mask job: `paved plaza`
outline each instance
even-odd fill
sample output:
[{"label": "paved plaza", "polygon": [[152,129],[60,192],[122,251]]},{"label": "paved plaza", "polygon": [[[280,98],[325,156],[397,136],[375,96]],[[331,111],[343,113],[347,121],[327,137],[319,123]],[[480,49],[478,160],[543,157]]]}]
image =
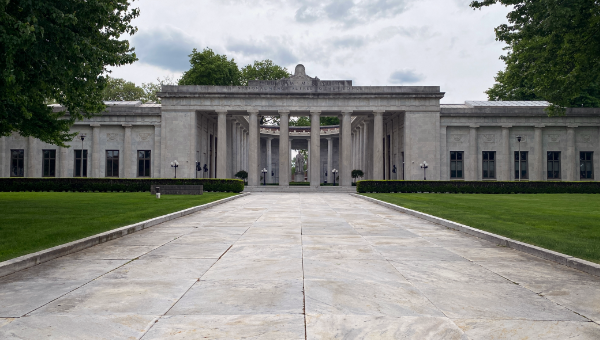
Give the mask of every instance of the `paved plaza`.
[{"label": "paved plaza", "polygon": [[346,194],[256,193],[35,267],[0,279],[0,339],[391,339],[600,339],[600,278],[469,236],[377,205]]}]

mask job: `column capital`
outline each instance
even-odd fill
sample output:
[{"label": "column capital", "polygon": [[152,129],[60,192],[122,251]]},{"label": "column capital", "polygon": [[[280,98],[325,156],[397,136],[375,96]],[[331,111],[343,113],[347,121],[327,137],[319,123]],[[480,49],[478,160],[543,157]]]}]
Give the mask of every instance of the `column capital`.
[{"label": "column capital", "polygon": [[341,110],[340,114],[342,115],[349,114],[351,115],[353,112],[353,110],[345,109],[346,110]]},{"label": "column capital", "polygon": [[534,128],[539,128],[539,129],[547,127],[544,125],[535,125]]},{"label": "column capital", "polygon": [[132,124],[122,124],[122,127],[127,128],[131,128],[132,126]]},{"label": "column capital", "polygon": [[576,128],[580,126],[577,125],[567,125],[567,128]]},{"label": "column capital", "polygon": [[99,123],[92,123],[91,122],[90,127],[96,128],[101,126],[101,124]]},{"label": "column capital", "polygon": [[224,115],[225,115],[229,112],[226,110],[215,110],[215,113],[219,115],[219,116]]},{"label": "column capital", "polygon": [[247,110],[247,112],[249,115],[258,116],[259,112],[258,110]]},{"label": "column capital", "polygon": [[288,115],[290,114],[290,110],[278,110],[278,114],[281,114],[279,115],[284,114]]},{"label": "column capital", "polygon": [[310,114],[313,115],[320,115],[322,111],[320,110],[309,110]]},{"label": "column capital", "polygon": [[510,125],[504,125],[502,126],[501,127],[501,128],[506,129],[512,128],[514,126]]},{"label": "column capital", "polygon": [[383,115],[385,112],[385,110],[374,110],[372,111],[374,115],[379,116]]},{"label": "column capital", "polygon": [[324,139],[329,140],[327,141],[334,139],[331,137],[327,137]]},{"label": "column capital", "polygon": [[469,125],[469,128],[472,129],[476,129],[480,127],[479,125]]}]

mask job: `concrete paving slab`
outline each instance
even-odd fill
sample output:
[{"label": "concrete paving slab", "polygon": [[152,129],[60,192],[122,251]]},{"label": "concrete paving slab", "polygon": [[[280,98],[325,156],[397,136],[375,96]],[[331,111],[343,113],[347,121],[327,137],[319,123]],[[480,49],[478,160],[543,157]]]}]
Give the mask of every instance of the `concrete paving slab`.
[{"label": "concrete paving slab", "polygon": [[76,281],[70,280],[57,281],[55,280],[33,280],[29,281],[16,281],[5,283],[0,283],[0,316],[5,318],[22,316],[82,286],[89,281],[83,280]]},{"label": "concrete paving slab", "polygon": [[388,260],[393,261],[467,261],[466,259],[444,248],[438,247],[398,247],[394,245],[386,245],[384,246],[375,246],[376,251]]},{"label": "concrete paving slab", "polygon": [[329,227],[324,225],[322,226],[306,226],[302,225],[302,235],[360,235],[355,229],[351,227],[341,226],[337,226]]},{"label": "concrete paving slab", "polygon": [[396,227],[373,227],[369,228],[354,228],[358,233],[363,236],[383,236],[399,238],[401,237],[406,238],[415,238],[419,236],[404,229]]},{"label": "concrete paving slab", "polygon": [[240,259],[223,259],[219,261],[207,272],[202,276],[202,280],[213,281],[246,280],[266,281],[299,280],[303,280],[303,266],[302,259],[298,258],[270,259],[263,259],[259,260],[252,258]]},{"label": "concrete paving slab", "polygon": [[570,283],[557,283],[542,285],[540,295],[558,304],[576,312],[583,316],[600,324],[600,284],[589,282],[576,284]]},{"label": "concrete paving slab", "polygon": [[270,244],[260,245],[239,245],[235,244],[223,257],[223,260],[245,259],[249,258],[258,259],[280,258],[293,259],[302,259],[302,247],[299,245],[274,245]]},{"label": "concrete paving slab", "polygon": [[469,339],[476,340],[544,340],[567,339],[576,339],[587,340],[600,339],[600,326],[591,322],[550,321],[533,321],[511,320],[454,320],[457,326],[465,332]]},{"label": "concrete paving slab", "polygon": [[345,281],[359,280],[378,281],[391,281],[408,283],[403,275],[387,261],[381,260],[347,260],[315,259],[305,258],[303,263],[304,273],[304,278],[308,280],[313,279],[317,279],[332,280],[336,281],[340,280]]},{"label": "concrete paving slab", "polygon": [[171,244],[171,243],[160,247],[146,254],[144,257],[176,258],[185,259],[197,259],[208,258],[217,259],[223,255],[232,245],[232,243],[213,243],[191,244]]},{"label": "concrete paving slab", "polygon": [[15,318],[0,318],[0,328],[1,328],[7,325],[17,319]]},{"label": "concrete paving slab", "polygon": [[159,246],[165,244],[174,240],[182,236],[187,234],[188,232],[171,233],[151,232],[140,231],[140,232],[132,234],[127,237],[123,237],[107,242],[107,245],[116,246]]},{"label": "concrete paving slab", "polygon": [[379,339],[383,340],[412,339],[467,340],[462,330],[457,327],[454,323],[446,318],[438,317],[414,317],[410,316],[400,317],[354,315],[309,315],[307,317],[307,339]]},{"label": "concrete paving slab", "polygon": [[100,278],[66,295],[35,311],[31,315],[134,315],[161,315],[167,312],[172,305],[198,280],[194,279],[162,281],[152,280],[120,280]]},{"label": "concrete paving slab", "polygon": [[342,245],[338,246],[334,245],[316,245],[312,246],[303,246],[303,257],[307,259],[323,259],[368,260],[382,260],[385,259],[370,246],[366,245],[355,246],[353,245]]},{"label": "concrete paving slab", "polygon": [[384,246],[407,247],[434,247],[438,246],[430,242],[425,239],[418,237],[412,237],[408,238],[402,237],[376,236],[363,236],[366,241],[373,246]]},{"label": "concrete paving slab", "polygon": [[146,280],[150,277],[156,280],[165,280],[163,281],[198,279],[216,262],[216,259],[195,259],[143,257],[133,261],[124,266],[104,275],[103,278],[121,280]]},{"label": "concrete paving slab", "polygon": [[555,321],[590,321],[551,301],[515,284],[509,283],[500,284],[496,283],[450,283],[436,284],[413,282],[414,286],[420,290],[432,303],[443,311],[445,315],[453,319],[457,318],[464,319],[505,319]]},{"label": "concrete paving slab", "polygon": [[410,284],[391,281],[342,281],[320,280],[305,280],[306,308],[306,314],[326,314],[345,315],[349,314],[360,315],[411,316],[435,316],[444,317],[443,313],[437,308],[415,288]]},{"label": "concrete paving slab", "polygon": [[21,281],[21,282],[44,281],[89,281],[121,266],[130,261],[128,260],[81,260],[75,261],[68,257],[64,257],[46,262],[34,267],[0,278],[0,288],[3,283]]},{"label": "concrete paving slab", "polygon": [[302,243],[304,246],[317,245],[336,245],[340,246],[345,245],[359,246],[368,247],[369,243],[362,236],[358,235],[317,235],[319,236],[311,235],[302,235]]},{"label": "concrete paving slab", "polygon": [[484,283],[509,283],[505,278],[475,263],[464,261],[396,261],[390,263],[405,277],[411,282],[418,282],[440,284],[458,282],[467,283],[473,282]]},{"label": "concrete paving slab", "polygon": [[[265,233],[249,233],[245,234],[237,240],[236,245],[295,245],[300,246],[302,243],[302,239],[300,234],[283,234],[273,233],[269,235]],[[261,229],[267,229],[266,227]]]},{"label": "concrete paving slab", "polygon": [[158,316],[140,315],[95,316],[76,315],[37,315],[17,319],[5,328],[0,327],[0,339],[60,339],[71,340],[88,339],[92,340],[125,339],[139,339],[154,323]]},{"label": "concrete paving slab", "polygon": [[303,287],[301,280],[288,280],[286,281],[201,281],[195,284],[177,304],[169,311],[167,315],[241,315],[264,314],[303,314]]},{"label": "concrete paving slab", "polygon": [[105,243],[68,255],[62,258],[73,260],[130,260],[141,256],[157,248],[157,246],[126,246],[110,245],[109,243]]},{"label": "concrete paving slab", "polygon": [[206,315],[174,315],[161,318],[143,338],[145,340],[164,339],[185,340],[208,339],[234,339],[279,340],[283,339],[298,340],[305,340],[304,329],[304,315],[292,315],[280,314],[278,315],[220,315],[216,316]]},{"label": "concrete paving slab", "polygon": [[448,250],[462,257],[475,262],[487,262],[510,261],[540,261],[540,259],[534,256],[509,248],[497,246],[495,247],[449,247]]}]

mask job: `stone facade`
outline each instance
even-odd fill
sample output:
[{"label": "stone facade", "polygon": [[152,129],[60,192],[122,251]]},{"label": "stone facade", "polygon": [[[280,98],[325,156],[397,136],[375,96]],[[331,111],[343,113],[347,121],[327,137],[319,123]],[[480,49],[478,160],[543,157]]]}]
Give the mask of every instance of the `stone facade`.
[{"label": "stone facade", "polygon": [[[363,169],[366,179],[423,179],[424,172],[420,165],[425,160],[429,165],[426,170],[427,180],[518,180],[517,150],[521,149],[522,180],[596,180],[600,169],[600,109],[569,109],[565,117],[548,117],[544,110],[547,102],[468,102],[458,105],[442,105],[439,100],[444,96],[439,87],[373,86],[353,86],[350,80],[329,81],[307,76],[301,64],[291,78],[277,81],[251,81],[248,86],[225,87],[215,86],[164,86],[160,95],[163,105],[134,102],[110,102],[106,111],[102,114],[75,124],[71,130],[79,134],[65,149],[16,135],[0,138],[0,177],[14,176],[39,177],[52,174],[56,177],[72,177],[77,175],[75,153],[82,148],[87,151],[86,176],[91,177],[174,177],[171,161],[178,160],[177,176],[184,178],[233,178],[238,170],[248,170],[250,187],[261,184],[262,169],[267,169],[267,182],[287,186],[291,179],[291,149],[309,149],[308,179],[313,187],[327,181],[332,183],[331,170],[338,169],[341,186],[351,186],[351,169]],[[295,116],[309,116],[313,122],[312,127],[289,127],[288,120]],[[340,126],[317,126],[320,116],[340,117]],[[260,126],[260,116],[281,117],[280,126]],[[54,112],[64,111],[60,106],[54,106]],[[556,170],[550,175],[548,166]]]}]

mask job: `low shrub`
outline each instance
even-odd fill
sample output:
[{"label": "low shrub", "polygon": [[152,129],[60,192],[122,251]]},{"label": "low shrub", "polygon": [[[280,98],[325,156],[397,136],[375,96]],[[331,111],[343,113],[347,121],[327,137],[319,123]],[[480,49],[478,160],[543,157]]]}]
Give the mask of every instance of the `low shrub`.
[{"label": "low shrub", "polygon": [[565,182],[543,181],[472,181],[411,181],[391,180],[387,181],[363,180],[357,182],[357,193],[417,193],[421,192],[438,193],[458,193],[489,194],[524,194],[547,193],[587,193],[591,194],[600,193],[600,182]]},{"label": "low shrub", "polygon": [[95,178],[0,178],[0,192],[77,192],[150,192],[150,185],[203,185],[203,190],[207,192],[233,192],[238,193],[244,190],[244,181],[235,179],[161,179],[157,178],[139,179]]}]

